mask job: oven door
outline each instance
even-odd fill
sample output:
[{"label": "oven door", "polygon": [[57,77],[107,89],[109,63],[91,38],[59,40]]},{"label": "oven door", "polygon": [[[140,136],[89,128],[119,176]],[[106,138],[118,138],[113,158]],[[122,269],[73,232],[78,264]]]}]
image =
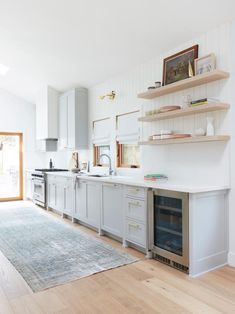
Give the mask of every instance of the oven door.
[{"label": "oven door", "polygon": [[189,214],[189,207],[188,194],[184,193],[157,189],[152,191],[152,196],[150,212],[150,235],[149,237],[151,250],[158,255],[173,262],[178,263],[185,266],[189,265]]},{"label": "oven door", "polygon": [[39,203],[41,205],[45,206],[45,181],[44,179],[36,178],[32,178],[33,186],[33,200],[35,203]]}]

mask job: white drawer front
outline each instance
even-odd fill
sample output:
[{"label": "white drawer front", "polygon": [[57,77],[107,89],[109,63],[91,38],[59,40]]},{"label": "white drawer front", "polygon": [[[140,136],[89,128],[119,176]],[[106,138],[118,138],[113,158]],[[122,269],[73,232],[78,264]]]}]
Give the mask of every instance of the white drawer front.
[{"label": "white drawer front", "polygon": [[146,246],[146,229],[144,224],[142,223],[138,223],[138,222],[127,219],[126,222],[126,240],[132,242],[132,241],[135,243],[140,245],[144,247]]},{"label": "white drawer front", "polygon": [[126,186],[125,190],[125,194],[128,196],[140,198],[145,198],[145,189],[143,188],[131,186]]},{"label": "white drawer front", "polygon": [[145,211],[145,201],[141,200],[134,199],[127,197],[125,199],[125,213],[127,217],[137,219],[142,221],[145,223],[146,218]]}]

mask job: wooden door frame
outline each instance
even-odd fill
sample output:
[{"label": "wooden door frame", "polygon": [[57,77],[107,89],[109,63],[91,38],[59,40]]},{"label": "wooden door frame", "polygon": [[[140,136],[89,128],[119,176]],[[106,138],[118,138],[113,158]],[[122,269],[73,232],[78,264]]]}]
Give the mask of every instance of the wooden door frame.
[{"label": "wooden door frame", "polygon": [[12,201],[23,200],[23,133],[21,132],[0,132],[0,137],[1,135],[12,136],[19,136],[19,196],[10,198],[0,198],[0,202],[7,201]]}]

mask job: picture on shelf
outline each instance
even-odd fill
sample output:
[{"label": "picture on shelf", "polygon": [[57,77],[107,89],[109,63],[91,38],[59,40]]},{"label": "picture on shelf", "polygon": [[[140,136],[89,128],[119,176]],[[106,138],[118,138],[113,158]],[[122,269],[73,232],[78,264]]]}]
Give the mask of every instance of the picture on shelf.
[{"label": "picture on shelf", "polygon": [[164,59],[163,68],[163,85],[167,85],[190,77],[195,74],[194,73],[194,62],[198,57],[198,45],[195,45],[178,53],[168,57]]},{"label": "picture on shelf", "polygon": [[197,58],[194,62],[195,71],[195,75],[207,73],[212,71],[216,69],[216,58],[214,54],[212,53],[210,54],[205,56],[201,58]]}]

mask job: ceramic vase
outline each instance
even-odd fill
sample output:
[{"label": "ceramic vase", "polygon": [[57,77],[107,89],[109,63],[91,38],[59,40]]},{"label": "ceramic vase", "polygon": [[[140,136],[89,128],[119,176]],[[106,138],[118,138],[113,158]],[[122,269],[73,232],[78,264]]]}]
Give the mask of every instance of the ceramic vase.
[{"label": "ceramic vase", "polygon": [[207,117],[207,128],[206,135],[209,136],[214,136],[215,132],[214,131],[213,120],[215,120],[211,117]]}]

